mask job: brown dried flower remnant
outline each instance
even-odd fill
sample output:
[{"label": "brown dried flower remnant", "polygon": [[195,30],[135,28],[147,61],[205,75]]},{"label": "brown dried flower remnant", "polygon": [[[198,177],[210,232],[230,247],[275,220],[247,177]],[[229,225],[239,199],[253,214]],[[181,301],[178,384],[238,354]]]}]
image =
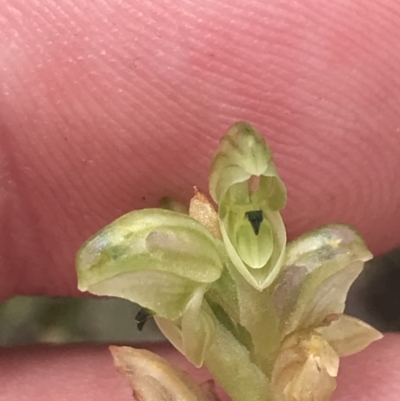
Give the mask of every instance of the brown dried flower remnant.
[{"label": "brown dried flower remnant", "polygon": [[129,347],[123,347],[111,346],[110,349],[114,359],[114,363],[118,371],[124,375],[128,380],[132,389],[136,401],[219,401],[214,391],[213,382],[205,382],[202,386],[197,383],[185,372],[173,366],[163,358],[152,352],[144,349],[137,349]]}]

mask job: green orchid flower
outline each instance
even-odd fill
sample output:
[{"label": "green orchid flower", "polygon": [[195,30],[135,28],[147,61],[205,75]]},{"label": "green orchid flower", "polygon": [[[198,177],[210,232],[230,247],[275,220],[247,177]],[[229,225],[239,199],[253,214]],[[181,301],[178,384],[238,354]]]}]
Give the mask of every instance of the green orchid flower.
[{"label": "green orchid flower", "polygon": [[330,225],[304,235],[288,245],[285,258],[285,265],[272,293],[272,300],[280,325],[280,348],[275,361],[271,381],[273,401],[327,401],[336,386],[336,378],[339,366],[339,357],[349,355],[358,352],[382,336],[377,330],[355,318],[343,314],[346,296],[350,286],[363,269],[364,262],[370,259],[371,255],[358,233],[352,228],[342,225]]},{"label": "green orchid flower", "polygon": [[[116,220],[87,241],[78,253],[76,261],[79,287],[80,291],[88,291],[95,295],[120,297],[137,303],[153,311],[158,317],[166,319],[180,332],[183,339],[182,351],[195,365],[202,365],[204,351],[212,338],[213,321],[208,312],[203,307],[203,296],[212,283],[222,275],[223,263],[220,253],[221,241],[217,239],[198,221],[184,214],[161,209],[145,209],[132,212]],[[167,336],[170,330],[163,330]]]},{"label": "green orchid flower", "polygon": [[[167,199],[163,200],[164,209],[146,209],[129,213],[113,222],[87,241],[76,256],[79,289],[103,296],[117,296],[132,301],[151,311],[159,328],[176,348],[198,367],[204,363],[217,381],[235,401],[327,401],[335,387],[340,357],[357,352],[382,336],[379,332],[359,320],[343,314],[347,291],[371,255],[359,234],[353,229],[344,225],[324,226],[286,245],[286,231],[279,212],[286,204],[286,188],[277,173],[270,150],[265,141],[248,123],[240,122],[231,127],[222,139],[213,160],[209,185],[212,198],[218,205],[217,211],[207,197],[196,189],[188,208]],[[117,367],[129,376],[141,401],[149,401],[155,399],[212,401],[215,395],[203,391],[158,357],[145,352],[113,349]]]},{"label": "green orchid flower", "polygon": [[286,205],[286,189],[278,175],[273,161],[272,154],[265,141],[248,123],[240,122],[231,127],[221,140],[220,144],[212,163],[209,189],[212,197],[219,207],[220,228],[227,252],[232,262],[245,279],[258,290],[262,290],[272,283],[279,272],[283,259],[286,242],[286,234],[284,224],[278,211]]}]

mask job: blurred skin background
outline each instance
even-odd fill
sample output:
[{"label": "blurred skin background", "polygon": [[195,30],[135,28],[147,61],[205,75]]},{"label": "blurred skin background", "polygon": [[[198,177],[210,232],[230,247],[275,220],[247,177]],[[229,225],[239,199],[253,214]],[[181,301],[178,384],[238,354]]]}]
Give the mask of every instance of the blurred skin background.
[{"label": "blurred skin background", "polygon": [[[101,227],[130,210],[155,206],[164,195],[185,202],[191,197],[193,185],[206,192],[210,158],[221,135],[236,120],[250,121],[267,139],[274,152],[277,167],[288,188],[289,202],[283,214],[290,240],[315,227],[332,222],[352,223],[361,233],[377,259],[371,262],[352,290],[348,304],[349,313],[359,316],[383,330],[399,330],[399,254],[382,255],[400,246],[400,137],[400,13],[398,0],[299,0],[92,0],[4,0],[0,2],[0,296],[0,344],[112,342],[160,338],[151,320],[139,334],[134,319],[138,307],[122,301],[79,298],[73,261],[80,245]],[[106,347],[6,348],[0,349],[0,400],[131,400],[131,395],[114,370]],[[398,400],[400,363],[398,336],[388,336],[359,355],[344,360],[337,400]],[[174,361],[180,357],[162,346],[156,350]]]}]

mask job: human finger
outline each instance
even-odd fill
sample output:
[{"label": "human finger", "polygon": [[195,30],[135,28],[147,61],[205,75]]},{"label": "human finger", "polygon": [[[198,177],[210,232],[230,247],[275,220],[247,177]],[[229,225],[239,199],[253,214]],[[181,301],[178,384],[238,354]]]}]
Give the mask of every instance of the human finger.
[{"label": "human finger", "polygon": [[398,138],[400,95],[396,89],[400,83],[398,38],[400,29],[396,0],[361,2],[353,1],[334,1],[321,6],[319,0],[260,2],[256,0],[205,2],[177,0],[117,2],[98,0],[91,2],[9,0],[0,20],[3,45],[0,73],[3,88],[0,98],[0,212],[2,245],[0,249],[0,294],[3,299],[15,294],[77,295],[74,254],[85,239],[111,220],[132,209],[155,206],[160,198],[167,195],[183,200],[190,198],[194,184],[205,191],[211,155],[222,133],[236,120],[249,120],[266,136],[275,153],[278,168],[288,187],[289,203],[284,213],[290,239],[325,222],[345,222],[357,226],[375,253],[386,251],[399,243],[400,189],[397,183],[400,172],[400,142]]},{"label": "human finger", "polygon": [[[65,401],[73,401],[78,399],[84,401],[104,401],[112,399],[123,401],[132,400],[131,390],[126,380],[115,371],[109,350],[105,347],[45,347],[11,348],[1,350],[0,367],[0,401],[28,401],[61,399]],[[361,353],[342,359],[337,388],[331,401],[351,401],[356,399],[366,401],[397,401],[400,388],[400,355],[396,351],[400,345],[398,335],[387,335],[384,339],[373,344]],[[200,383],[210,378],[205,369],[197,370],[168,345],[154,345],[149,348],[165,357],[177,366],[186,370]],[[228,397],[219,392],[222,401],[229,401]]]}]

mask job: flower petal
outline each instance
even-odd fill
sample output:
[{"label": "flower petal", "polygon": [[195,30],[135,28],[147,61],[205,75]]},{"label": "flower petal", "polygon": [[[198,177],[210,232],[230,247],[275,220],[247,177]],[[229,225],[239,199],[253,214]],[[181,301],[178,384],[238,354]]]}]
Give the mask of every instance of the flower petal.
[{"label": "flower petal", "polygon": [[332,314],[341,314],[344,309],[344,304],[349,287],[362,270],[364,261],[370,259],[371,255],[362,239],[354,229],[344,225],[329,225],[304,235],[288,245],[286,255],[285,266],[280,277],[274,285],[274,301],[276,312],[280,317],[282,328],[282,337],[296,329],[315,327],[324,324],[324,320]]},{"label": "flower petal", "polygon": [[[286,230],[278,212],[286,203],[286,189],[278,175],[272,157],[272,153],[262,136],[247,123],[239,122],[231,127],[221,140],[219,147],[214,157],[211,169],[210,182],[210,193],[215,202],[219,204],[218,212],[222,236],[229,256],[233,263],[247,281],[257,289],[262,290],[271,283],[279,271],[286,242]],[[261,270],[256,272],[251,270]]]},{"label": "flower petal", "polygon": [[[270,285],[277,276],[280,271],[285,256],[286,234],[285,227],[279,212],[264,211],[268,223],[268,227],[264,235],[261,231],[257,237],[251,229],[247,231],[240,230],[236,233],[235,228],[239,227],[238,219],[245,219],[243,211],[243,216],[239,216],[234,214],[229,215],[225,218],[226,223],[221,222],[221,231],[227,253],[234,266],[250,285],[260,291]],[[243,224],[250,224],[246,220]],[[244,236],[247,238],[240,238]]]},{"label": "flower petal", "polygon": [[98,295],[115,296],[130,300],[152,310],[160,316],[173,319],[177,318],[185,309],[195,290],[201,287],[203,292],[206,286],[220,277],[223,269],[223,264],[217,242],[210,232],[197,221],[186,215],[160,209],[147,209],[133,212],[119,218],[90,239],[84,244],[77,257],[77,266],[79,290],[88,291]]},{"label": "flower petal", "polygon": [[211,311],[208,311],[203,299],[204,291],[198,290],[194,295],[189,302],[181,318],[182,338],[183,351],[186,357],[197,367],[201,367],[203,363],[206,351],[207,351],[214,337],[215,331],[215,325],[213,315]]},{"label": "flower petal", "polygon": [[236,236],[235,241],[235,247],[244,264],[246,264],[254,269],[258,269],[264,267],[268,262],[273,252],[274,246],[274,241],[272,229],[267,220],[263,220],[260,224],[259,223],[257,237],[254,242],[254,233],[252,225],[245,219],[239,219],[236,229],[234,232]]},{"label": "flower petal", "polygon": [[210,386],[206,386],[206,391],[199,385],[185,372],[171,365],[168,361],[157,355],[147,350],[124,347],[111,346],[110,350],[113,356],[116,368],[128,379],[133,391],[134,396],[137,401],[201,401],[216,401],[217,397]]},{"label": "flower petal", "polygon": [[141,306],[152,310],[156,315],[170,319],[177,319],[182,315],[194,293],[200,289],[204,292],[209,285],[199,283],[167,272],[153,271],[139,271],[130,273],[123,273],[91,285],[88,287],[88,291],[95,295],[119,297],[137,303]]},{"label": "flower petal", "polygon": [[341,356],[347,356],[361,351],[374,341],[381,339],[384,336],[378,331],[369,325],[353,317],[345,315],[341,315],[338,320],[332,321],[329,326],[322,327],[317,329],[330,344],[335,351]]},{"label": "flower petal", "polygon": [[219,255],[215,239],[208,230],[195,220],[183,214],[161,209],[145,209],[132,212],[119,218],[92,237],[84,244],[77,256],[77,267],[79,283],[79,289],[83,291],[88,290],[91,285],[123,273],[138,271],[162,271],[203,283],[211,283],[220,277],[223,268],[223,264]]},{"label": "flower petal", "polygon": [[160,330],[171,343],[191,362],[197,367],[201,367],[203,363],[205,354],[213,339],[215,330],[214,318],[212,312],[203,301],[204,293],[204,289],[200,288],[193,294],[179,320],[173,321],[157,317],[154,318]]},{"label": "flower petal", "polygon": [[[283,183],[278,176],[272,158],[272,153],[262,136],[246,122],[240,122],[233,125],[222,138],[213,160],[211,169],[210,182],[210,194],[215,201],[220,204],[224,199],[228,195],[231,202],[236,203],[239,201],[247,201],[259,191],[261,191],[260,198],[267,202],[269,206],[272,210],[279,210],[286,204],[286,190]],[[260,177],[258,184],[259,188],[252,188],[251,176]],[[230,188],[239,183],[246,183],[238,188],[233,188],[230,194],[226,194]]]}]

